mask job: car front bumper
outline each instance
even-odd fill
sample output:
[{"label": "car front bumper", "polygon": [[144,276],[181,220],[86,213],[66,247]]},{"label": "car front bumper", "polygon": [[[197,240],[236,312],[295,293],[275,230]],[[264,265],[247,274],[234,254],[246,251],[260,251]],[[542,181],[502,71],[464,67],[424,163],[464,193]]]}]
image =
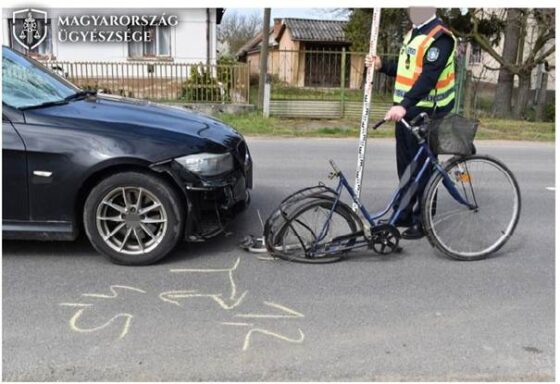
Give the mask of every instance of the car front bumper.
[{"label": "car front bumper", "polygon": [[152,169],[161,172],[166,172],[173,178],[185,197],[187,211],[185,226],[185,239],[189,241],[202,241],[223,232],[227,223],[246,207],[250,201],[249,191],[253,184],[253,168],[252,159],[245,142],[241,140],[231,152],[235,159],[235,169],[225,174],[212,177],[202,177],[188,171],[176,161],[171,160],[152,165]]},{"label": "car front bumper", "polygon": [[252,185],[252,167],[246,170],[237,170],[222,178],[206,179],[196,183],[186,183],[184,187],[188,196],[189,208],[185,230],[185,239],[191,241],[201,241],[214,236],[224,231],[226,224],[240,212],[247,207],[250,201],[249,189]]}]

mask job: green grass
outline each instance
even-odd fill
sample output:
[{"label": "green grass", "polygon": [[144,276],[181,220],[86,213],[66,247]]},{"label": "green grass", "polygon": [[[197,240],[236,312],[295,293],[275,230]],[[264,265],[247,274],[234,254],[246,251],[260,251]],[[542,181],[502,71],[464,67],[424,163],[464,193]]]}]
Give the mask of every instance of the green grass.
[{"label": "green grass", "polygon": [[[239,130],[242,134],[250,136],[273,136],[296,137],[358,137],[360,121],[355,119],[338,119],[334,120],[318,119],[295,119],[271,117],[267,119],[257,112],[238,115],[220,114],[216,117]],[[477,139],[542,141],[554,141],[555,137],[554,123],[541,123],[521,121],[483,118],[477,134]],[[387,124],[375,131],[369,131],[370,137],[394,137],[393,124]]]},{"label": "green grass", "polygon": [[517,140],[532,141],[555,141],[555,124],[552,122],[532,122],[517,120],[509,120],[489,118],[482,118],[480,126],[477,135],[477,139]]}]

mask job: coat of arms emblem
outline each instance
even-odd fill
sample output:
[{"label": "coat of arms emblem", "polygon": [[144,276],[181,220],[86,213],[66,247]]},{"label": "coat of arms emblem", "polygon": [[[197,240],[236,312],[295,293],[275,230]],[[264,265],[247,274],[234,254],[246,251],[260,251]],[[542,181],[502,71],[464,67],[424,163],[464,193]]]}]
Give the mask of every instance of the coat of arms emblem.
[{"label": "coat of arms emblem", "polygon": [[33,49],[42,43],[47,36],[47,13],[44,11],[29,8],[16,11],[13,12],[12,27],[12,33],[15,41],[25,48],[29,50]]}]

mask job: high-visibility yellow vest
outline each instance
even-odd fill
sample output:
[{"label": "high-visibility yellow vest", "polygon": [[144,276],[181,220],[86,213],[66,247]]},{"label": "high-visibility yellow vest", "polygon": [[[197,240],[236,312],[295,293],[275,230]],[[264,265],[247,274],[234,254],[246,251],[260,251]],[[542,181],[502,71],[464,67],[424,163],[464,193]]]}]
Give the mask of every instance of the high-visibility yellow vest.
[{"label": "high-visibility yellow vest", "polygon": [[453,50],[444,69],[440,75],[436,86],[427,97],[418,102],[415,106],[433,108],[435,103],[435,107],[444,107],[454,100],[455,96],[455,67],[454,63],[456,46],[456,42],[455,38],[451,32],[441,25],[437,25],[427,34],[420,34],[416,36],[410,41],[412,31],[408,32],[404,39],[404,43],[399,55],[397,73],[393,98],[394,103],[399,103],[403,100],[403,96],[411,89],[421,74],[425,55],[430,46],[441,33],[446,33],[452,37],[455,42]]}]

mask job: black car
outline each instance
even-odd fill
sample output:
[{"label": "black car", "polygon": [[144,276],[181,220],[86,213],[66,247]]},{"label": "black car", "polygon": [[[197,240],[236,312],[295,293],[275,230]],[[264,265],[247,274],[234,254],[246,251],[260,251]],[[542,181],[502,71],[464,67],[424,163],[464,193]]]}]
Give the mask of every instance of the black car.
[{"label": "black car", "polygon": [[74,240],[83,229],[94,247],[115,263],[134,265],[153,263],[166,255],[182,240],[199,241],[222,232],[225,222],[249,202],[249,190],[252,186],[252,161],[246,142],[238,132],[218,120],[181,108],[84,91],[50,71],[37,62],[4,46],[2,50],[3,146],[3,237],[7,239]]}]

